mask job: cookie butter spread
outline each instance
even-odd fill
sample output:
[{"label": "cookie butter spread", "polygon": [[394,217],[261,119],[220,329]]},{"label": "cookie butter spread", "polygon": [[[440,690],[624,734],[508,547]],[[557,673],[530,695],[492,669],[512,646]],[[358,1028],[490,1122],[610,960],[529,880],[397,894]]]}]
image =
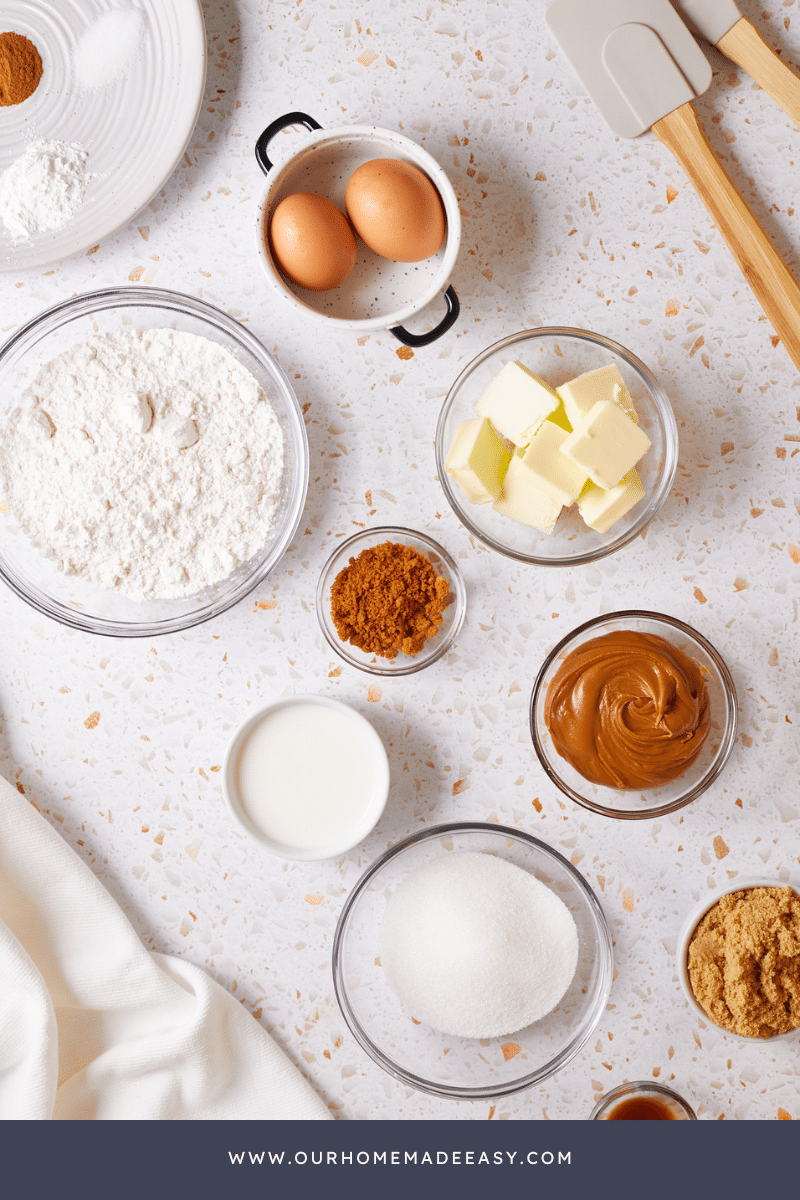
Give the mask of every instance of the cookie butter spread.
[{"label": "cookie butter spread", "polygon": [[621,629],[589,641],[567,655],[548,686],[545,704],[545,722],[558,754],[591,783],[622,789],[645,789],[662,785],[680,776],[697,757],[708,734],[710,717],[708,692],[701,667],[671,643],[657,635]]},{"label": "cookie butter spread", "polygon": [[714,904],[696,927],[688,947],[687,966],[691,988],[698,1002],[715,1024],[745,1037],[766,1038],[800,1028],[800,897],[789,887],[753,887],[727,894]]}]

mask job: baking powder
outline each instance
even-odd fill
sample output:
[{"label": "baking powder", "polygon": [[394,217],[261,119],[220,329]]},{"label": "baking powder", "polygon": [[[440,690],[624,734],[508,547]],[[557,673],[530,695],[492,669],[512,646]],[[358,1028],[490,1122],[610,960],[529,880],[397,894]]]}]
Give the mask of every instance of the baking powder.
[{"label": "baking powder", "polygon": [[0,495],[34,544],[63,570],[138,600],[191,595],[229,575],[233,569],[263,549],[275,519],[283,472],[283,434],[272,406],[254,377],[225,349],[209,339],[169,329],[99,335],[74,346],[43,367],[24,394],[0,443]]},{"label": "baking powder", "polygon": [[86,188],[85,166],[88,153],[82,145],[54,140],[46,141],[39,139],[31,144],[22,156],[14,161],[0,176],[0,216],[7,230],[19,238],[26,238],[35,232],[59,229],[68,221],[81,204]]}]

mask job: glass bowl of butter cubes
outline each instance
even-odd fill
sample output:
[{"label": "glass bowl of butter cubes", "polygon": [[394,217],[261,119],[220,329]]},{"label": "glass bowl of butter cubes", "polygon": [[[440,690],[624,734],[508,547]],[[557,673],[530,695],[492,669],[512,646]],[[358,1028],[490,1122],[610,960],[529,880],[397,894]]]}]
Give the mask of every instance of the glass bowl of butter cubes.
[{"label": "glass bowl of butter cubes", "polygon": [[620,549],[643,531],[664,503],[672,485],[678,462],[678,430],[667,395],[648,368],[628,350],[602,335],[567,327],[543,327],[510,335],[486,349],[461,372],[444,401],[436,432],[436,458],[439,478],[451,507],[468,530],[489,548],[520,561],[544,565],[569,566],[595,561]]}]

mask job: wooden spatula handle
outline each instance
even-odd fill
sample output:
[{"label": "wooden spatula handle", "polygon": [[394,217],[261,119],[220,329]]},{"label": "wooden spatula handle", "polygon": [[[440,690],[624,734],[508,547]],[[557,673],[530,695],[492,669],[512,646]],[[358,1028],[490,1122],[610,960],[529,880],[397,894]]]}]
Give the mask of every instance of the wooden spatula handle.
[{"label": "wooden spatula handle", "polygon": [[720,51],[747,72],[784,110],[796,122],[800,126],[800,77],[790,65],[783,61],[766,42],[758,30],[749,19],[743,17],[716,43]]},{"label": "wooden spatula handle", "polygon": [[653,124],[652,129],[657,138],[673,153],[706,206],[744,276],[796,366],[800,370],[800,288],[770,239],[756,219],[708,142],[692,104],[687,102]]}]

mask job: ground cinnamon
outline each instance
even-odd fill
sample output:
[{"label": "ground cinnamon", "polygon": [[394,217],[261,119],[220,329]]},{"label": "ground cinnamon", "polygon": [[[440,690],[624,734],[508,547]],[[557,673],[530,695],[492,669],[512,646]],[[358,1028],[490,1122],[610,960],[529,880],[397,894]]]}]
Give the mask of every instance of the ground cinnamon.
[{"label": "ground cinnamon", "polygon": [[10,106],[20,104],[32,95],[40,82],[43,70],[42,61],[36,46],[26,37],[14,32],[2,32],[0,36],[0,106]]},{"label": "ground cinnamon", "polygon": [[420,651],[428,639],[436,636],[443,619],[443,611],[450,601],[448,580],[438,575],[428,558],[411,546],[389,541],[364,550],[337,575],[331,590],[331,614],[340,638],[366,652],[392,660],[399,652],[412,656]]}]

